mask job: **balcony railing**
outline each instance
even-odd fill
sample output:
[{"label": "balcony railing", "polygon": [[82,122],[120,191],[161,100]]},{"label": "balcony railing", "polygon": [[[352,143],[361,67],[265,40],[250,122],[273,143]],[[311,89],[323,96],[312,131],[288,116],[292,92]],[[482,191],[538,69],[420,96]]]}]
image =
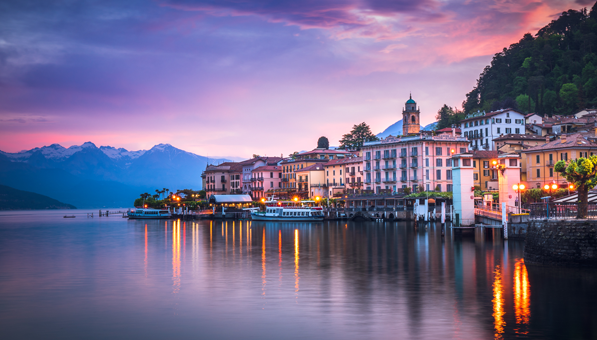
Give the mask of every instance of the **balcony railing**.
[{"label": "balcony railing", "polygon": [[395,169],[396,167],[397,166],[391,164],[383,168],[385,170]]},{"label": "balcony railing", "polygon": [[257,187],[252,187],[252,190],[255,191],[263,191],[264,187],[262,186],[255,186]]},{"label": "balcony railing", "polygon": [[367,184],[371,184],[372,183],[371,180],[365,180],[364,183]]},{"label": "balcony railing", "polygon": [[355,172],[353,171],[346,173],[350,176],[355,176]]},{"label": "balcony railing", "polygon": [[407,156],[406,152],[402,152],[404,153],[400,153],[400,157],[403,158],[403,157],[407,157]]},{"label": "balcony railing", "polygon": [[402,168],[407,168],[407,164],[405,163],[404,163],[400,165],[400,168],[404,169]]},{"label": "balcony railing", "polygon": [[390,154],[384,154],[383,159],[389,159],[396,158],[395,153],[394,155]]},{"label": "balcony railing", "polygon": [[371,171],[371,169],[372,168],[368,167],[363,170],[365,171]]},{"label": "balcony railing", "polygon": [[553,160],[549,160],[547,163],[548,166],[553,166],[555,162]]},{"label": "balcony railing", "polygon": [[418,157],[418,152],[416,151],[411,153],[411,157]]},{"label": "balcony railing", "polygon": [[380,183],[381,182],[381,178],[375,178],[375,183]]},{"label": "balcony railing", "polygon": [[289,180],[289,178],[282,178],[281,181],[284,182],[288,182]]},{"label": "balcony railing", "polygon": [[411,168],[418,168],[418,163],[411,163]]},{"label": "balcony railing", "polygon": [[222,184],[223,183],[226,183],[227,181],[225,178],[220,180]]},{"label": "balcony railing", "polygon": [[400,181],[403,182],[407,182],[408,181],[406,177],[401,177]]},{"label": "balcony railing", "polygon": [[396,182],[396,179],[389,178],[385,178],[387,179],[384,179],[384,183],[392,183]]},{"label": "balcony railing", "polygon": [[374,169],[376,171],[378,171],[382,169],[378,166],[375,166]]}]

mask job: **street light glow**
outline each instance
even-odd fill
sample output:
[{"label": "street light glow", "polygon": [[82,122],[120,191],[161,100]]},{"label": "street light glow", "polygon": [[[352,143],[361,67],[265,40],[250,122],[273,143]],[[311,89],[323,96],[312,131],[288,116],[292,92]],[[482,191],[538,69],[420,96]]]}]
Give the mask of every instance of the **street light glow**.
[{"label": "street light glow", "polygon": [[514,184],[512,188],[514,189],[512,190],[518,190],[519,186],[516,184]]},{"label": "street light glow", "polygon": [[572,183],[569,187],[570,190],[573,190],[574,189],[574,185]]},{"label": "street light glow", "polygon": [[520,184],[519,187],[520,190],[524,190],[525,189],[525,185],[524,184]]},{"label": "street light glow", "polygon": [[554,183],[553,185],[552,183],[552,189],[554,190],[558,188],[558,185]]},{"label": "street light glow", "polygon": [[544,184],[544,189],[547,190],[549,190],[549,186],[547,183],[545,186]]}]

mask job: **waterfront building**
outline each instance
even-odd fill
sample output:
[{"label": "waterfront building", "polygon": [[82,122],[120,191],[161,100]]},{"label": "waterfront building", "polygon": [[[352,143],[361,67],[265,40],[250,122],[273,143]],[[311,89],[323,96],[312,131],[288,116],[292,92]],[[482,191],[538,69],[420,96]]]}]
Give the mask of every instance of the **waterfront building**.
[{"label": "waterfront building", "polygon": [[525,134],[525,116],[521,113],[512,109],[502,109],[497,111],[487,113],[483,112],[478,112],[467,115],[465,119],[459,122],[458,127],[462,129],[464,137],[469,140],[471,149],[482,149],[491,151],[495,149],[493,141],[496,138],[504,134]]},{"label": "waterfront building", "polygon": [[542,124],[543,122],[543,117],[535,113],[530,113],[526,115],[525,116],[525,123],[528,124]]},{"label": "waterfront building", "polygon": [[277,190],[281,189],[282,180],[281,166],[273,165],[263,165],[251,171],[251,177],[250,181],[251,185],[251,192],[253,200],[258,200],[267,196],[271,196]]},{"label": "waterfront building", "polygon": [[415,191],[422,185],[424,190],[452,191],[452,182],[451,157],[455,154],[465,153],[470,142],[465,138],[458,136],[453,131],[453,134],[443,134],[435,136],[423,133],[414,136],[398,137],[389,136],[383,140],[365,143],[362,149],[363,156],[364,190],[372,190],[376,193],[382,192],[382,190],[396,192],[408,187]]},{"label": "waterfront building", "polygon": [[416,102],[412,99],[412,95],[410,95],[406,103],[402,113],[403,117],[402,121],[403,123],[403,136],[406,136],[414,134],[418,134],[420,131],[420,111],[417,107]]},{"label": "waterfront building", "polygon": [[316,197],[321,197],[319,198],[327,197],[326,193],[327,193],[325,182],[324,163],[315,163],[315,164],[302,168],[295,172],[296,176],[297,189],[296,193],[298,198],[306,198],[313,199]]},{"label": "waterfront building", "polygon": [[252,171],[259,167],[266,166],[272,166],[276,165],[281,162],[283,158],[279,157],[263,157],[255,155],[253,158],[240,162],[242,166],[242,193],[252,195],[253,181],[252,182],[253,175]]},{"label": "waterfront building", "polygon": [[528,188],[540,188],[547,184],[556,183],[563,187],[567,187],[567,182],[559,173],[554,172],[554,166],[557,161],[561,160],[565,161],[582,157],[589,157],[597,153],[597,144],[594,137],[579,133],[568,135],[561,135],[559,138],[544,144],[523,150],[522,153],[526,155],[526,180],[528,184]]},{"label": "waterfront building", "polygon": [[[305,168],[318,163],[326,163],[331,160],[344,158],[354,154],[350,152],[342,150],[333,150],[318,148],[311,151],[293,154],[290,158],[284,160],[279,164],[282,168],[282,187],[281,196],[291,197],[297,195],[300,197],[308,197],[309,193],[307,190],[298,190],[299,188],[297,181],[297,172]],[[301,189],[306,188],[302,184]]]},{"label": "waterfront building", "polygon": [[472,154],[473,168],[473,177],[474,185],[477,186],[482,190],[498,190],[498,175],[493,162],[498,160],[498,151],[473,150]]},{"label": "waterfront building", "polygon": [[324,164],[325,174],[325,183],[327,186],[327,197],[334,197],[341,196],[351,189],[362,189],[362,180],[363,176],[362,165],[363,157],[345,157],[332,160]]},{"label": "waterfront building", "polygon": [[213,195],[220,194],[242,194],[241,183],[242,164],[235,162],[225,162],[218,165],[208,165],[202,175],[204,179],[204,189],[206,192],[206,198],[208,199]]},{"label": "waterfront building", "polygon": [[527,171],[526,163],[527,159],[526,154],[521,151],[540,145],[542,145],[550,141],[549,136],[541,136],[533,134],[508,134],[497,138],[494,141],[495,146],[499,153],[515,153],[519,155],[521,164],[521,181],[526,182],[526,169]]}]

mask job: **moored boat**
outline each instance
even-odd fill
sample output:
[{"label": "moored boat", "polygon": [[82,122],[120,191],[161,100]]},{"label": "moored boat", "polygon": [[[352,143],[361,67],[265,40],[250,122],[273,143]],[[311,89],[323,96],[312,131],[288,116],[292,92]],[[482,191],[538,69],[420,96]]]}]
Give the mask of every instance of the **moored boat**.
[{"label": "moored boat", "polygon": [[127,217],[130,219],[168,219],[172,217],[171,213],[167,210],[163,210],[143,208],[132,210],[127,212]]},{"label": "moored boat", "polygon": [[269,206],[263,211],[253,211],[251,214],[251,219],[257,221],[322,221],[324,217],[322,208],[318,207],[293,207],[273,206]]}]

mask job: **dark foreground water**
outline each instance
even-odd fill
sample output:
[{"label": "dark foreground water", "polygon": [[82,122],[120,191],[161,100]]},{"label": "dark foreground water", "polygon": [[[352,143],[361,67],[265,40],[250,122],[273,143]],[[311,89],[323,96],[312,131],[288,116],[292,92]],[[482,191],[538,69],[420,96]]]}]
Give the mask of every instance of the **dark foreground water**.
[{"label": "dark foreground water", "polygon": [[308,223],[131,221],[118,217],[86,218],[84,212],[78,210],[76,219],[62,219],[65,212],[12,212],[0,214],[0,337],[4,339],[400,339],[451,339],[530,338],[577,339],[597,337],[597,274],[591,271],[553,270],[524,266],[523,243],[514,241],[503,242],[493,231],[461,235],[448,232],[443,238],[438,227],[414,229],[409,223]]}]

